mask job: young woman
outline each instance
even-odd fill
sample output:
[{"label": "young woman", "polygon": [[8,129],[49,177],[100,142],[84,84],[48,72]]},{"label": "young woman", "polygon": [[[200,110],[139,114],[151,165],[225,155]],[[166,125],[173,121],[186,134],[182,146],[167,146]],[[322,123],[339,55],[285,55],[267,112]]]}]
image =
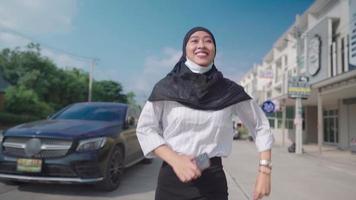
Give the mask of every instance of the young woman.
[{"label": "young woman", "polygon": [[[223,77],[222,73],[217,70],[214,64],[214,60],[216,53],[216,44],[214,36],[208,29],[201,27],[195,27],[186,34],[183,43],[183,55],[170,73],[156,84],[140,115],[137,128],[137,135],[144,154],[148,157],[155,155],[159,157],[164,161],[160,170],[155,198],[157,200],[188,200],[192,199],[211,200],[228,200],[228,192],[226,179],[220,157],[227,157],[231,151],[233,135],[232,116],[237,115],[245,125],[249,128],[255,139],[257,148],[260,153],[260,161],[254,193],[254,199],[260,199],[264,196],[268,196],[271,189],[271,149],[274,140],[267,119],[259,107],[244,90],[241,86]],[[206,169],[200,169],[196,157],[205,154],[210,158],[210,167]]]}]

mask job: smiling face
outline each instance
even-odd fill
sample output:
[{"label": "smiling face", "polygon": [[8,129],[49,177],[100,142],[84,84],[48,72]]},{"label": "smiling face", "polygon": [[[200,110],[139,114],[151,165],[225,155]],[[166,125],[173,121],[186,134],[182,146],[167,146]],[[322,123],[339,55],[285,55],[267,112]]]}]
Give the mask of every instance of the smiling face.
[{"label": "smiling face", "polygon": [[215,53],[215,46],[212,38],[211,35],[206,32],[202,31],[198,31],[193,34],[190,37],[187,43],[186,48],[186,55],[188,59],[201,66],[207,66],[210,64],[214,61]]}]

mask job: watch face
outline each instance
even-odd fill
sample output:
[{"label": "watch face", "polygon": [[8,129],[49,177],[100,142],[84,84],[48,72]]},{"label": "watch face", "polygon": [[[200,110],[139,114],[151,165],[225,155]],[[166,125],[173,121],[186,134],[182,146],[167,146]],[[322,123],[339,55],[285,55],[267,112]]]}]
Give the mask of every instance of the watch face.
[{"label": "watch face", "polygon": [[320,37],[318,36],[316,36],[312,38],[309,43],[308,56],[308,70],[309,74],[313,76],[317,74],[320,68],[320,43],[321,45]]}]

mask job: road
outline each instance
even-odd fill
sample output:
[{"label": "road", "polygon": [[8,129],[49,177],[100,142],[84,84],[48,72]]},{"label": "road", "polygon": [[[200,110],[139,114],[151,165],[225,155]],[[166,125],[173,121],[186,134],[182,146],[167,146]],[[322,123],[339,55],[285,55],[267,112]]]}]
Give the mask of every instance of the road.
[{"label": "road", "polygon": [[[286,149],[278,146],[273,148],[273,157],[272,192],[270,197],[264,199],[283,200],[323,200],[346,199],[356,199],[356,192],[355,188],[356,182],[356,155],[351,155],[345,158],[340,158],[336,161],[327,159],[327,155],[322,158],[309,154],[297,155],[287,153]],[[120,186],[115,192],[98,192],[93,186],[50,184],[37,184],[23,183],[19,185],[10,185],[0,182],[0,200],[88,200],[92,199],[99,200],[147,200],[154,199],[154,191],[156,183],[156,178],[162,161],[154,160],[150,165],[140,164],[134,166],[126,171]],[[258,157],[254,144],[246,141],[234,141],[231,157],[223,159],[224,166],[229,186],[229,199],[246,200],[250,198],[252,192],[256,174]]]}]

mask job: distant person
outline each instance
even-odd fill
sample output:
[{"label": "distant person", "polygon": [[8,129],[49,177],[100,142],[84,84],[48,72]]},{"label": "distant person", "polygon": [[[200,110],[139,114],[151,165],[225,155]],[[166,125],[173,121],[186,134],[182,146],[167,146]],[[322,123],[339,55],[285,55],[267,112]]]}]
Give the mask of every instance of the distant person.
[{"label": "distant person", "polygon": [[241,130],[242,126],[241,123],[236,122],[236,124],[234,121],[234,134],[233,139],[240,139],[242,132],[241,134]]},{"label": "distant person", "polygon": [[[137,128],[137,135],[144,154],[148,157],[155,155],[159,157],[164,161],[160,170],[155,195],[155,200],[188,200],[192,199],[207,200],[228,200],[228,194],[227,183],[222,164],[221,157],[227,157],[231,152],[233,137],[233,128],[231,124],[232,116],[236,115],[247,125],[256,138],[257,149],[260,153],[260,166],[256,166],[257,178],[254,193],[254,199],[260,199],[270,194],[271,186],[271,150],[274,139],[270,129],[268,121],[258,105],[245,92],[243,88],[234,82],[224,78],[221,72],[214,66],[214,59],[216,55],[216,44],[214,36],[208,29],[201,27],[195,27],[186,34],[183,43],[183,55],[170,73],[156,84],[140,115]],[[205,164],[210,162],[210,166]]]}]

